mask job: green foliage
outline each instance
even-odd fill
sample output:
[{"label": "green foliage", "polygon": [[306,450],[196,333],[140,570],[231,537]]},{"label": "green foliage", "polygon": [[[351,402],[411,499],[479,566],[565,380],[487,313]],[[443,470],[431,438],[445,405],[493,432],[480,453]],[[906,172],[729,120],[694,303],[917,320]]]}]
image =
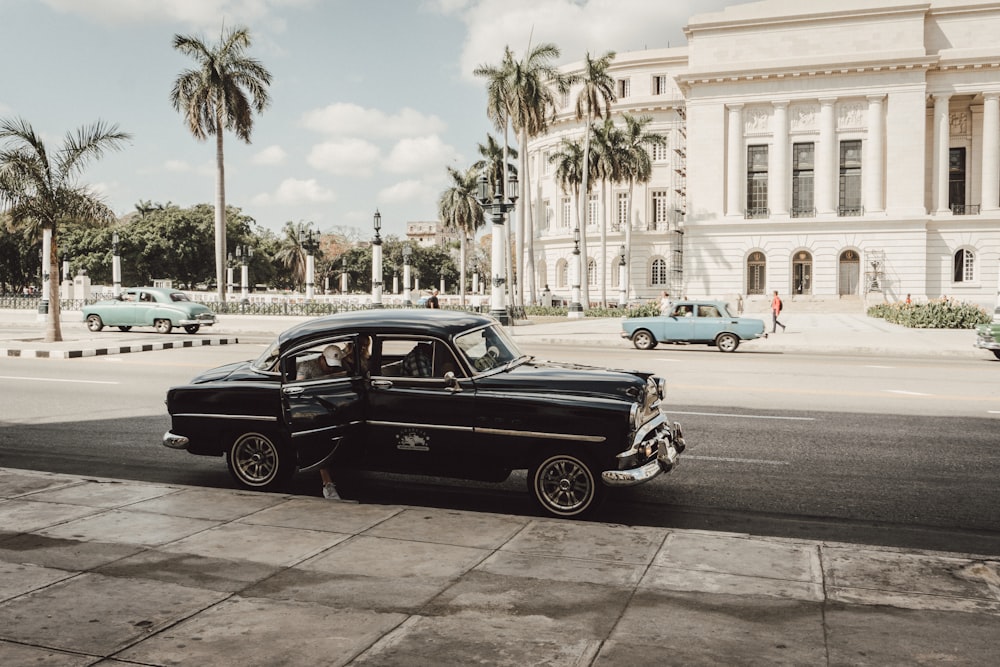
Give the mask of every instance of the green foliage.
[{"label": "green foliage", "polygon": [[661,313],[660,303],[656,302],[652,302],[650,303],[645,303],[635,306],[630,307],[627,312],[627,317],[650,317],[659,316]]},{"label": "green foliage", "polygon": [[527,317],[566,317],[568,313],[568,307],[546,306],[525,306],[525,313]]},{"label": "green foliage", "polygon": [[912,328],[969,329],[974,329],[977,325],[990,322],[991,315],[979,305],[960,302],[954,299],[937,299],[927,303],[915,304],[896,303],[890,304],[880,304],[870,307],[867,312],[868,316],[883,319],[888,322]]}]

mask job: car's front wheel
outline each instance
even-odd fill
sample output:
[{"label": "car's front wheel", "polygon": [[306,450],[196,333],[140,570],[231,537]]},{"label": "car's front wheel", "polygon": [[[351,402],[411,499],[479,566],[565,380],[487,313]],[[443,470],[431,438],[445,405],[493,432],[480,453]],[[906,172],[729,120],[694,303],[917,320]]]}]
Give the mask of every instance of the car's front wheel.
[{"label": "car's front wheel", "polygon": [[723,333],[718,336],[716,340],[716,344],[719,350],[723,352],[733,352],[739,347],[739,339],[736,335],[729,333]]},{"label": "car's front wheel", "polygon": [[632,341],[635,347],[640,350],[649,350],[655,348],[657,344],[656,338],[648,330],[639,330],[633,334]]},{"label": "car's front wheel", "polygon": [[188,325],[184,325],[185,331],[189,334],[196,334],[199,329],[201,325],[195,324]]},{"label": "car's front wheel", "polygon": [[87,327],[91,332],[100,332],[104,326],[103,322],[99,316],[94,314],[88,316],[86,321]]},{"label": "car's front wheel", "polygon": [[543,510],[556,517],[575,517],[583,515],[595,510],[603,496],[603,487],[600,481],[598,472],[588,464],[584,458],[572,454],[558,453],[543,457],[530,471],[527,479],[530,493]]},{"label": "car's front wheel", "polygon": [[271,436],[258,432],[247,432],[237,436],[227,451],[226,460],[230,472],[239,485],[252,490],[272,490],[284,483],[295,472],[295,462],[293,454],[286,448],[280,447]]},{"label": "car's front wheel", "polygon": [[154,327],[157,333],[164,334],[170,333],[172,329],[172,325],[169,319],[157,319],[154,323]]}]

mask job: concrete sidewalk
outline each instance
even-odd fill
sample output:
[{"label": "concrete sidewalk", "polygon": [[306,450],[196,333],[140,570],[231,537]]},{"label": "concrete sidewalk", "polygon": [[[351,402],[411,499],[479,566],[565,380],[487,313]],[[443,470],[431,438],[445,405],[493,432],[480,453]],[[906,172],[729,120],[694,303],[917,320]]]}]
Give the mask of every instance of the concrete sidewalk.
[{"label": "concrete sidewalk", "polygon": [[[975,332],[971,330],[911,329],[860,314],[846,313],[786,313],[781,317],[787,328],[766,338],[743,343],[736,352],[765,353],[847,354],[911,357],[960,357],[993,360],[991,353],[974,348]],[[220,315],[218,324],[195,335],[180,334],[164,337],[147,328],[124,333],[111,328],[96,334],[88,332],[79,312],[65,311],[61,320],[64,342],[43,344],[44,325],[33,311],[0,309],[0,358],[8,356],[67,358],[138,351],[171,347],[236,343],[241,338],[266,339],[311,317]],[[620,337],[621,320],[617,318],[545,319],[519,322],[508,329],[516,340],[526,343],[630,347],[632,343]],[[656,349],[671,350],[680,346],[661,345]],[[33,331],[29,337],[23,331]]]},{"label": "concrete sidewalk", "polygon": [[848,665],[995,664],[1000,625],[1000,561],[971,555],[910,551],[811,541],[382,505],[361,505],[305,497],[159,485],[0,469],[0,665],[473,665]]}]

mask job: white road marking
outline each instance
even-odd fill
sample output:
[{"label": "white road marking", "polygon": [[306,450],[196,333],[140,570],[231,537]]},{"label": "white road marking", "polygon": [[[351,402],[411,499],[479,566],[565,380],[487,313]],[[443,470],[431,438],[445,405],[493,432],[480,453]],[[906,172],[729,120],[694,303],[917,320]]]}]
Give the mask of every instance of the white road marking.
[{"label": "white road marking", "polygon": [[24,377],[18,376],[0,376],[0,379],[11,380],[37,381],[42,382],[82,383],[87,384],[93,384],[116,385],[121,383],[114,381],[104,381],[84,380],[53,378]]},{"label": "white road marking", "polygon": [[667,410],[667,415],[691,415],[702,416],[725,417],[753,419],[770,419],[779,420],[802,421],[815,421],[815,418],[803,417],[797,417],[770,415],[729,414],[725,413],[714,413]]},{"label": "white road marking", "polygon": [[889,393],[916,396],[930,396],[930,394],[920,392],[916,392],[903,390],[883,390]]},{"label": "white road marking", "polygon": [[687,460],[687,459],[706,460],[727,462],[772,465],[790,465],[790,462],[786,461],[751,459],[724,457],[701,456],[695,455],[682,454],[682,459]]},{"label": "white road marking", "polygon": [[881,369],[891,369],[895,368],[893,366],[877,365],[865,365],[864,367],[868,368]]}]

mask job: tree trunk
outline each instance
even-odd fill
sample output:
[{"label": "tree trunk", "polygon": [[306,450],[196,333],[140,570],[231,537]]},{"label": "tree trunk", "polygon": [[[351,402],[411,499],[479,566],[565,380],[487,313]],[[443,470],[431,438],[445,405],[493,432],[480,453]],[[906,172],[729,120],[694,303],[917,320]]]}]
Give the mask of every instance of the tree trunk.
[{"label": "tree trunk", "polygon": [[633,204],[634,181],[629,179],[628,202],[628,211],[625,229],[625,258],[626,264],[625,277],[625,281],[621,288],[627,300],[631,300],[631,293],[630,289],[631,279],[631,242],[632,238]]},{"label": "tree trunk", "polygon": [[584,310],[588,310],[590,305],[587,242],[587,236],[589,205],[589,162],[591,117],[589,112],[586,119],[584,151],[582,168],[581,203],[581,209],[582,227],[580,235],[581,289],[581,304]]},{"label": "tree trunk", "polygon": [[49,300],[46,321],[46,327],[45,342],[58,342],[62,341],[60,314],[60,299],[58,275],[58,250],[57,250],[55,229],[45,228],[42,233],[50,236],[50,250],[49,255],[45,260],[48,266]]},{"label": "tree trunk", "polygon": [[600,239],[601,243],[600,254],[600,266],[599,275],[601,304],[604,309],[608,308],[607,293],[607,210],[608,206],[606,194],[607,188],[607,179],[601,179],[600,204]]},{"label": "tree trunk", "polygon": [[216,160],[217,164],[216,179],[215,226],[216,261],[216,273],[218,298],[221,303],[226,302],[226,221],[225,198],[225,180],[223,138],[223,129],[221,118],[216,118]]},{"label": "tree trunk", "polygon": [[[534,209],[532,202],[534,191],[531,186],[530,171],[530,162],[527,157],[527,150],[522,155],[525,188],[522,197],[522,205],[527,211],[527,216],[521,216],[525,222],[524,231],[526,257],[523,262],[524,287],[523,292],[527,294],[527,303],[532,304],[536,303],[536,287],[534,257]],[[526,131],[522,130],[522,145],[527,146],[528,137]],[[522,295],[521,303],[522,307],[525,301]]]},{"label": "tree trunk", "polygon": [[466,304],[466,264],[467,242],[467,234],[465,229],[459,230],[460,236],[460,287],[459,291],[460,297],[460,303],[463,309]]}]

